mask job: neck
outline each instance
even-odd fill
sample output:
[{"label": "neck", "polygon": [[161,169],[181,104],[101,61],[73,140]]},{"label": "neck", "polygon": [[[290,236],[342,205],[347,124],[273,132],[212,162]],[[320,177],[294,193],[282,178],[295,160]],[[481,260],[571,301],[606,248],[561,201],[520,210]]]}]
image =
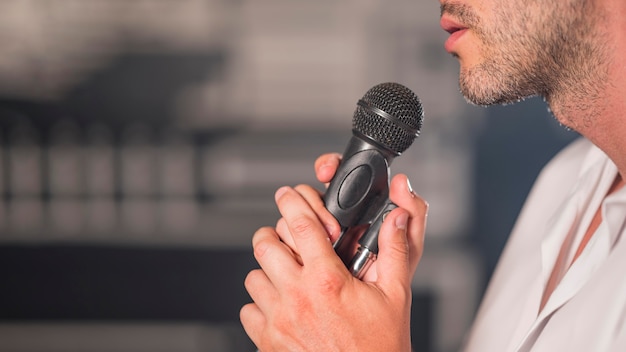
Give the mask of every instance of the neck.
[{"label": "neck", "polygon": [[[622,20],[626,14],[626,5],[620,1],[616,1],[611,10],[607,12],[605,20],[602,24],[602,32],[606,33],[606,48],[607,60],[596,71],[596,76],[585,78],[587,82],[572,84],[555,89],[554,93],[546,98],[553,113],[561,123],[575,130],[588,139],[607,154],[616,165],[622,178],[626,178],[626,65],[623,60],[626,55],[626,22]],[[579,87],[593,87],[589,90],[571,89],[572,86]]]}]

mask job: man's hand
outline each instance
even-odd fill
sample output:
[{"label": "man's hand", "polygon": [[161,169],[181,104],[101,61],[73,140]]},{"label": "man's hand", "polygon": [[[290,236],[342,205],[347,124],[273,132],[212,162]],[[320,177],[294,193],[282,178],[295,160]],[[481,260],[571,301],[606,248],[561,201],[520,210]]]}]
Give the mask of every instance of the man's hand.
[{"label": "man's hand", "polygon": [[[254,302],[243,307],[240,314],[242,323],[249,336],[261,351],[410,351],[410,328],[411,278],[422,253],[427,204],[412,192],[405,175],[397,175],[391,182],[390,199],[399,206],[387,216],[379,235],[379,255],[362,281],[352,277],[332,248],[332,242],[339,233],[339,226],[325,209],[320,194],[309,186],[283,187],[276,192],[276,202],[283,217],[274,228],[261,228],[253,237],[254,255],[262,268],[249,273],[245,285]],[[316,173],[320,181],[329,182],[339,163],[339,157],[334,153],[319,158],[316,164]]]}]

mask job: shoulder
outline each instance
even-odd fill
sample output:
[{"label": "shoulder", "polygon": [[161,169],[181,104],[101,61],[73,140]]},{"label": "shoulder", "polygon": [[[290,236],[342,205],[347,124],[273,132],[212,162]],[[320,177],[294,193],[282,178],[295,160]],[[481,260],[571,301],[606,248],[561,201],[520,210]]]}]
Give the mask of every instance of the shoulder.
[{"label": "shoulder", "polygon": [[485,350],[484,344],[492,345],[500,342],[504,345],[510,341],[510,337],[498,338],[494,339],[491,333],[495,325],[514,334],[519,319],[525,315],[525,304],[518,304],[524,302],[542,270],[542,241],[546,233],[546,227],[551,217],[566,198],[577,181],[588,154],[593,147],[589,141],[581,138],[574,141],[561,150],[547,163],[539,174],[527,198],[500,258],[482,302],[468,342],[468,349]]}]

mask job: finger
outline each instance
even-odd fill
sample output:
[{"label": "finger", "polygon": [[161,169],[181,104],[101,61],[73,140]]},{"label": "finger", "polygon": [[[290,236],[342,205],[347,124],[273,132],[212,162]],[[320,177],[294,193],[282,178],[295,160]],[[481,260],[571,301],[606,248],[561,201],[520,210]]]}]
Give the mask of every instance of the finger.
[{"label": "finger", "polygon": [[293,237],[297,252],[302,259],[304,266],[311,265],[311,266],[341,263],[332,247],[331,242],[323,225],[318,218],[316,214],[309,204],[300,193],[289,187],[283,187],[276,192],[276,203],[288,226],[289,230]]},{"label": "finger", "polygon": [[409,215],[407,211],[401,208],[397,208],[388,214],[380,230],[379,237],[379,251],[376,263],[377,278],[379,286],[388,294],[406,294],[410,288],[411,275],[409,245],[407,234]]},{"label": "finger", "polygon": [[340,163],[341,159],[341,155],[337,153],[330,153],[320,156],[315,162],[314,168],[317,177],[319,181],[323,183],[327,183],[331,181]]},{"label": "finger", "polygon": [[326,208],[320,192],[312,187],[307,185],[299,185],[294,188],[307,201],[322,223],[332,243],[334,243],[339,237],[341,230],[339,223],[331,213]]},{"label": "finger", "polygon": [[291,249],[287,247],[284,243],[280,241],[278,235],[273,228],[266,227],[258,230],[253,237],[253,252],[257,261],[273,285],[279,288],[287,282],[294,279],[296,274],[301,268],[301,267],[295,259]]},{"label": "finger", "polygon": [[276,227],[276,231],[278,234],[281,240],[285,245],[289,247],[292,252],[292,254],[299,265],[302,265],[302,260],[298,253],[297,254],[297,249],[291,233],[284,218],[280,218],[277,223]]},{"label": "finger", "polygon": [[263,270],[257,269],[249,272],[244,281],[244,285],[251,298],[257,305],[264,315],[268,315],[272,302],[276,302],[279,296],[277,291]]},{"label": "finger", "polygon": [[277,233],[282,241],[293,250],[295,251],[296,250],[295,243],[286,222],[284,218],[281,217],[277,222],[275,228]]},{"label": "finger", "polygon": [[262,334],[265,329],[267,322],[267,320],[261,311],[255,303],[250,303],[243,306],[240,311],[240,320],[244,329],[246,333],[257,347],[260,345],[261,339]]},{"label": "finger", "polygon": [[422,198],[414,192],[406,175],[400,174],[392,178],[390,189],[390,199],[400,207],[409,212],[409,221],[407,230],[410,258],[411,276],[416,268],[423,251],[424,243],[424,235],[427,221],[428,203]]}]

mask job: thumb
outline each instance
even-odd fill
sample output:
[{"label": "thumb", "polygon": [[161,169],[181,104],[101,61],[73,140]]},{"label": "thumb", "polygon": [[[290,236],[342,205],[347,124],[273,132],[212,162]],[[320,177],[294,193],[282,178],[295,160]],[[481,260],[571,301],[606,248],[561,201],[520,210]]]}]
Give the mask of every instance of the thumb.
[{"label": "thumb", "polygon": [[410,280],[409,245],[407,235],[407,230],[409,217],[409,213],[404,209],[398,208],[389,213],[381,228],[379,235],[379,251],[376,268],[379,286],[385,291],[388,289],[396,289],[400,287],[406,288],[410,288]]}]

